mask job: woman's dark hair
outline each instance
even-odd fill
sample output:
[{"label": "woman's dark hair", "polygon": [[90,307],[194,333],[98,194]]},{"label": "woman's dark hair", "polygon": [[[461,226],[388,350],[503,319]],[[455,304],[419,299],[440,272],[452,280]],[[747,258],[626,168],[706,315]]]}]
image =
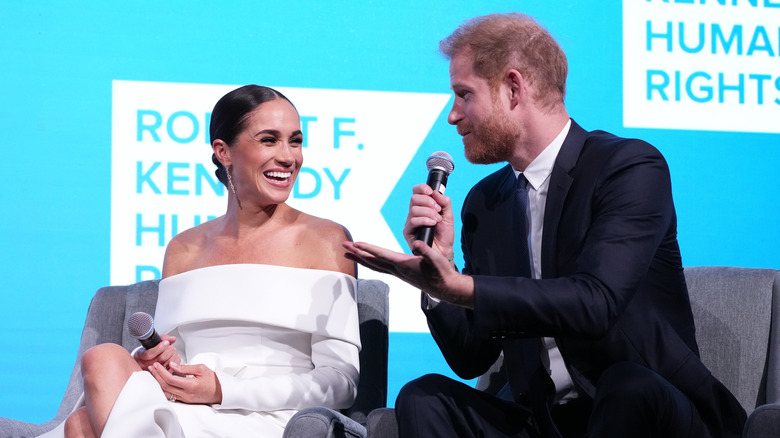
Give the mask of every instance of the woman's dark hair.
[{"label": "woman's dark hair", "polygon": [[[294,106],[290,100],[277,90],[268,87],[256,85],[245,85],[226,94],[217,102],[212,111],[210,123],[210,137],[211,145],[217,139],[222,139],[229,147],[234,142],[239,133],[244,130],[248,115],[261,104],[279,98],[284,99]],[[215,174],[222,183],[227,186],[227,170],[213,153],[212,160],[217,167]]]}]

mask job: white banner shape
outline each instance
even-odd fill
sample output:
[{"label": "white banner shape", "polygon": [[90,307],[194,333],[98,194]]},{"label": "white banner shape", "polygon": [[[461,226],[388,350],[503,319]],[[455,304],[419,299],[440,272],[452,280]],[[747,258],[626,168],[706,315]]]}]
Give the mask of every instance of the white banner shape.
[{"label": "white banner shape", "polygon": [[629,127],[775,133],[780,133],[780,52],[780,1],[772,0],[751,1],[635,0],[623,0],[623,82],[624,126]]},{"label": "white banner shape", "polygon": [[[174,83],[113,81],[112,146],[111,255],[111,284],[126,284],[159,277],[166,243],[178,232],[225,213],[227,191],[214,177],[209,134],[210,113],[217,99],[238,86]],[[402,251],[380,210],[449,99],[448,94],[438,94],[287,88],[277,88],[295,104],[301,116],[305,140],[304,163],[289,204],[307,213],[333,220],[347,227],[354,238]],[[380,278],[391,285],[391,331],[428,331],[419,307],[419,292],[393,278],[360,268],[360,278]],[[394,207],[406,210],[408,204]]]}]

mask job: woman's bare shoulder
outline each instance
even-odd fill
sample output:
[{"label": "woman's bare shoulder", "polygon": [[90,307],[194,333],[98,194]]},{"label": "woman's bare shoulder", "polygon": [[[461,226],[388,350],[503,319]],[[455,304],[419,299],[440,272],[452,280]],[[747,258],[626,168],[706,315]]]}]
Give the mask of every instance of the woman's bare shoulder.
[{"label": "woman's bare shoulder", "polygon": [[323,238],[329,239],[335,239],[340,243],[346,238],[351,238],[349,232],[346,227],[332,220],[309,215],[312,225],[312,229],[317,231]]},{"label": "woman's bare shoulder", "polygon": [[305,226],[303,243],[305,242],[306,253],[317,256],[313,268],[338,271],[355,277],[355,266],[353,262],[345,258],[342,243],[352,239],[348,229],[335,221],[306,214],[302,221]]},{"label": "woman's bare shoulder", "polygon": [[193,263],[202,253],[207,246],[208,237],[212,232],[213,220],[199,225],[181,232],[172,238],[169,242],[166,248],[163,264],[163,270],[162,277],[164,278],[184,272],[192,269]]}]

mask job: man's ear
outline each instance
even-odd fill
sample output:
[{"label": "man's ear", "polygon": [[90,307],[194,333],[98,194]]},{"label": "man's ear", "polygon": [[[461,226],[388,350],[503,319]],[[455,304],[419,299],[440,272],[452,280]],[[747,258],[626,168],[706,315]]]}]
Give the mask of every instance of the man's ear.
[{"label": "man's ear", "polygon": [[510,103],[513,108],[519,104],[520,104],[521,100],[525,98],[524,94],[527,90],[525,79],[520,72],[515,69],[509,69],[504,76],[504,84],[506,87]]},{"label": "man's ear", "polygon": [[230,156],[230,149],[224,141],[220,139],[216,139],[212,145],[213,152],[217,158],[223,165],[225,168],[229,168],[232,163]]}]

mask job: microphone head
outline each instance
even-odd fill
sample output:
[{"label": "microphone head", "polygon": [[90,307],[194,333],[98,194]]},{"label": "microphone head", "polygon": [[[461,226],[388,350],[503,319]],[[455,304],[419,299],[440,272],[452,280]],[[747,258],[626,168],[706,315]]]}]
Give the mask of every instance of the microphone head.
[{"label": "microphone head", "polygon": [[448,176],[454,169],[454,162],[451,156],[447,153],[443,151],[438,151],[433,153],[432,153],[426,162],[427,168],[430,171],[434,169],[442,169]]},{"label": "microphone head", "polygon": [[152,316],[144,312],[136,312],[130,316],[127,322],[127,329],[130,335],[137,339],[145,339],[150,336],[154,329],[154,322]]}]

